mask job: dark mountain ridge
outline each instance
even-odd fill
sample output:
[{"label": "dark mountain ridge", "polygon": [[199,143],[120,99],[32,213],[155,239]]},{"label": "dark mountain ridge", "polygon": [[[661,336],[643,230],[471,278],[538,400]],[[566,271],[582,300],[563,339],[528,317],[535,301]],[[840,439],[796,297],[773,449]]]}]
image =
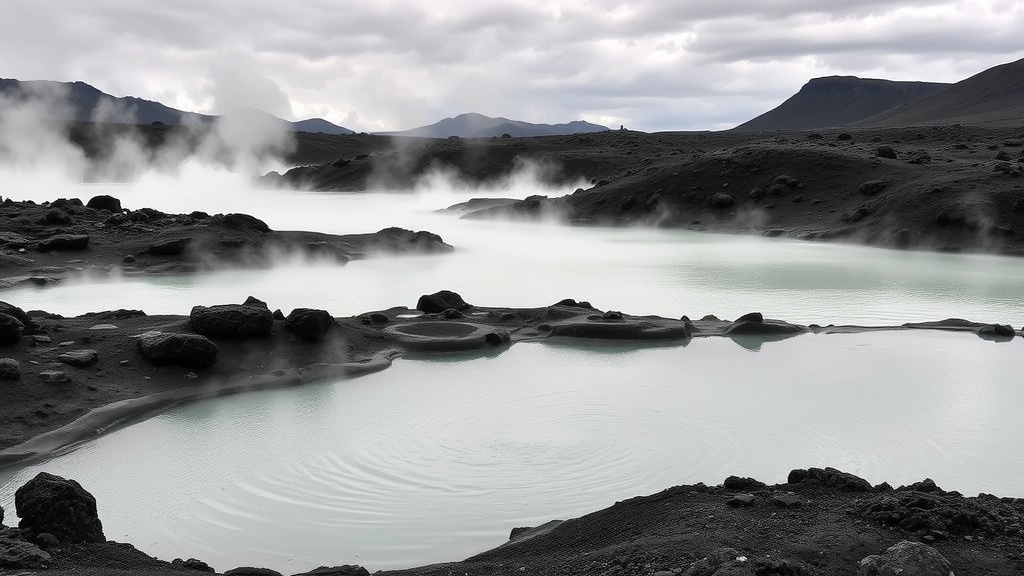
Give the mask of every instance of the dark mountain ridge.
[{"label": "dark mountain ridge", "polygon": [[909,82],[861,78],[853,76],[831,76],[812,79],[795,94],[776,108],[742,124],[732,129],[736,131],[804,130],[843,126],[865,119],[918,98],[949,88],[949,83]]}]

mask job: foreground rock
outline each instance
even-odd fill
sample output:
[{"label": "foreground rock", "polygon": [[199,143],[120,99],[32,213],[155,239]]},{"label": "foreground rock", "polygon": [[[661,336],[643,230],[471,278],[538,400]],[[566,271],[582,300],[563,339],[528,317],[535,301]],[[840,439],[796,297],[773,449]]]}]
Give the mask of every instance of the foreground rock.
[{"label": "foreground rock", "polygon": [[104,542],[106,539],[103,533],[102,525],[98,517],[95,498],[76,482],[40,471],[37,476],[16,491],[15,496],[16,510],[21,519],[19,527],[30,539],[37,538],[42,539],[42,535],[49,534],[60,542],[70,544],[77,543]]},{"label": "foreground rock", "polygon": [[[769,485],[752,478],[730,476],[721,486],[692,485],[676,486],[652,495],[631,498],[577,518],[512,529],[508,542],[460,562],[442,563],[399,571],[375,572],[383,576],[579,575],[622,576],[949,576],[956,574],[985,574],[991,576],[1018,576],[1024,568],[1024,542],[1017,536],[990,534],[969,527],[961,537],[922,542],[919,534],[849,512],[865,499],[886,494],[931,494],[941,506],[963,496],[942,491],[927,480],[893,490],[887,483],[873,486],[865,480],[833,468],[811,468],[792,471],[789,476],[800,481]],[[52,546],[46,551],[25,540],[25,531],[0,533],[0,562],[14,558],[6,567],[35,568],[51,565],[53,574],[106,573],[104,569],[149,575],[192,574],[214,571],[200,558],[165,562],[148,557],[125,543],[87,542],[74,546]],[[967,500],[1012,524],[1024,521],[1024,500],[979,497]],[[318,567],[294,576],[369,576],[370,571],[360,565]],[[241,567],[226,571],[225,576],[278,576],[282,573],[265,568]],[[779,497],[798,498],[801,506],[779,506]],[[741,506],[731,505],[738,497],[745,503]]]},{"label": "foreground rock", "polygon": [[209,367],[216,363],[218,351],[217,345],[204,336],[191,334],[175,334],[152,331],[140,335],[138,339],[138,347],[140,352],[145,359],[155,365],[176,365],[188,367],[201,368]]},{"label": "foreground rock", "polygon": [[197,333],[207,337],[239,339],[265,336],[269,334],[273,326],[273,314],[265,307],[244,305],[236,305],[194,306],[190,314],[190,327]]}]

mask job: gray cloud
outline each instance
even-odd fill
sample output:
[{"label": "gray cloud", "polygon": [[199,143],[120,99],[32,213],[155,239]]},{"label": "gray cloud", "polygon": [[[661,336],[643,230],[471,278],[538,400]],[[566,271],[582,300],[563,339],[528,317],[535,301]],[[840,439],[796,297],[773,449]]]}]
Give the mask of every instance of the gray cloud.
[{"label": "gray cloud", "polygon": [[991,66],[1024,57],[1018,37],[1024,26],[1024,0],[923,0],[910,2],[827,0],[719,0],[701,3],[665,2],[657,0],[525,3],[508,0],[454,0],[346,3],[318,0],[290,4],[265,0],[170,0],[160,3],[133,3],[120,0],[8,0],[4,20],[19,24],[0,37],[1,76],[85,81],[118,95],[135,95],[202,112],[218,112],[227,107],[257,106],[286,117],[322,116],[360,131],[403,129],[469,110],[545,123],[583,119],[645,130],[720,128],[740,123],[778,104],[813,76],[840,74],[951,82]]}]

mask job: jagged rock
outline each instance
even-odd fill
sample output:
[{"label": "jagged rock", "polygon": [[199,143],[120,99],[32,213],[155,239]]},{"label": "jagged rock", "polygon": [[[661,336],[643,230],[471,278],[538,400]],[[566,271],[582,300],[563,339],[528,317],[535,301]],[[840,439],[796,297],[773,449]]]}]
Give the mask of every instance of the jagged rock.
[{"label": "jagged rock", "polygon": [[57,358],[59,362],[75,367],[88,367],[97,363],[98,359],[98,351],[90,349],[79,350],[71,351],[59,354]]},{"label": "jagged rock", "polygon": [[269,334],[273,326],[273,315],[269,310],[257,306],[235,305],[216,305],[211,307],[199,306],[193,307],[190,314],[190,326],[196,333],[210,337],[233,338],[237,339],[262,336]]},{"label": "jagged rock", "polygon": [[953,534],[975,537],[979,536],[988,538],[1019,534],[1024,521],[1024,511],[1017,508],[1014,501],[1001,499],[988,495],[968,498],[954,492],[946,493],[929,480],[864,498],[853,511],[856,516],[924,535],[940,535]]},{"label": "jagged rock", "polygon": [[254,567],[239,567],[228,570],[223,573],[223,576],[283,576],[281,573],[271,569]]},{"label": "jagged rock", "polygon": [[178,334],[155,332],[148,332],[141,335],[138,339],[138,349],[145,359],[155,365],[177,365],[196,368],[208,367],[216,363],[218,352],[216,344],[204,336],[192,334]]},{"label": "jagged rock", "polygon": [[0,312],[0,345],[9,345],[17,343],[24,331],[25,325],[15,317],[5,313]]},{"label": "jagged rock", "polygon": [[726,478],[723,484],[723,488],[730,490],[743,490],[762,489],[766,488],[766,484],[753,478],[745,477],[739,477],[734,475]]},{"label": "jagged rock", "polygon": [[178,256],[184,253],[192,242],[192,237],[180,237],[161,241],[150,245],[146,250],[147,254],[162,256]]},{"label": "jagged rock", "polygon": [[418,300],[416,308],[426,313],[440,313],[449,308],[463,311],[472,307],[470,304],[466,303],[460,295],[454,292],[446,290],[441,291],[428,295],[422,295]]},{"label": "jagged rock", "polygon": [[63,543],[106,542],[100,521],[98,517],[95,498],[75,481],[63,478],[41,471],[37,476],[18,489],[15,494],[15,503],[17,514],[21,519],[19,527],[30,536],[49,532]]},{"label": "jagged rock", "polygon": [[858,576],[953,576],[950,564],[938,551],[931,547],[921,543],[904,540],[888,548],[883,554],[868,556],[861,560],[858,571]]},{"label": "jagged rock", "polygon": [[175,566],[200,572],[215,573],[215,570],[203,561],[193,558],[185,560],[177,558],[170,563]]},{"label": "jagged rock", "polygon": [[243,303],[243,305],[250,306],[254,306],[266,309],[269,309],[267,303],[250,295],[246,299]]},{"label": "jagged rock", "polygon": [[334,319],[327,310],[303,308],[296,308],[285,318],[285,328],[290,332],[304,339],[311,340],[318,340],[323,338],[334,324]]},{"label": "jagged rock", "polygon": [[789,473],[787,483],[792,484],[811,483],[848,492],[866,492],[872,489],[871,484],[865,480],[852,474],[840,471],[834,468],[829,467],[825,468],[794,469]]},{"label": "jagged rock", "polygon": [[70,251],[83,250],[87,248],[90,240],[90,236],[82,234],[59,234],[38,242],[37,250],[41,252],[58,251]]},{"label": "jagged rock", "polygon": [[51,555],[30,542],[0,536],[0,568],[15,569],[40,569],[47,568],[51,560]]},{"label": "jagged rock", "polygon": [[361,566],[355,565],[341,565],[343,566],[327,567],[323,566],[310,571],[294,575],[295,576],[370,576],[369,572]]},{"label": "jagged rock", "polygon": [[92,208],[98,210],[107,210],[113,213],[118,213],[122,211],[122,206],[120,200],[110,195],[100,195],[92,197],[86,204],[86,207]]},{"label": "jagged rock", "polygon": [[285,321],[286,319],[285,315],[283,313],[280,309],[275,309],[272,315],[273,320],[278,321]]}]

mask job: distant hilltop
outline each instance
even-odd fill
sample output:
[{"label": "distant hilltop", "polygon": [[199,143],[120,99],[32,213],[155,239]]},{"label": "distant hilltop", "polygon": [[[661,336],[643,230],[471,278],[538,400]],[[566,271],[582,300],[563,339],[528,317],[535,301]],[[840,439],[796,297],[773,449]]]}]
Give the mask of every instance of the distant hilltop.
[{"label": "distant hilltop", "polygon": [[[114,97],[84,82],[24,81],[13,79],[0,79],[0,95],[38,92],[65,93],[69,107],[67,119],[80,122],[111,121],[99,117],[98,113],[106,106],[108,110],[122,110],[130,114],[134,124],[147,125],[156,123],[172,126],[213,122],[218,117],[175,109],[158,102],[132,97]],[[468,113],[409,130],[384,133],[391,135],[445,138],[455,136],[461,137],[524,136],[562,135],[606,131],[607,127],[579,120],[560,124],[536,124],[500,117],[494,118],[474,113]],[[246,109],[231,113],[264,121],[278,121],[287,129],[300,132],[340,135],[355,134],[353,130],[332,123],[322,118],[314,118],[292,122],[284,120],[260,110]]]},{"label": "distant hilltop", "polygon": [[735,127],[734,131],[805,130],[837,127],[885,128],[920,125],[957,124],[993,127],[1024,126],[1024,59],[994,67],[954,84],[894,81],[881,79],[865,79],[852,76],[834,76],[812,79],[795,94],[774,109]]}]

